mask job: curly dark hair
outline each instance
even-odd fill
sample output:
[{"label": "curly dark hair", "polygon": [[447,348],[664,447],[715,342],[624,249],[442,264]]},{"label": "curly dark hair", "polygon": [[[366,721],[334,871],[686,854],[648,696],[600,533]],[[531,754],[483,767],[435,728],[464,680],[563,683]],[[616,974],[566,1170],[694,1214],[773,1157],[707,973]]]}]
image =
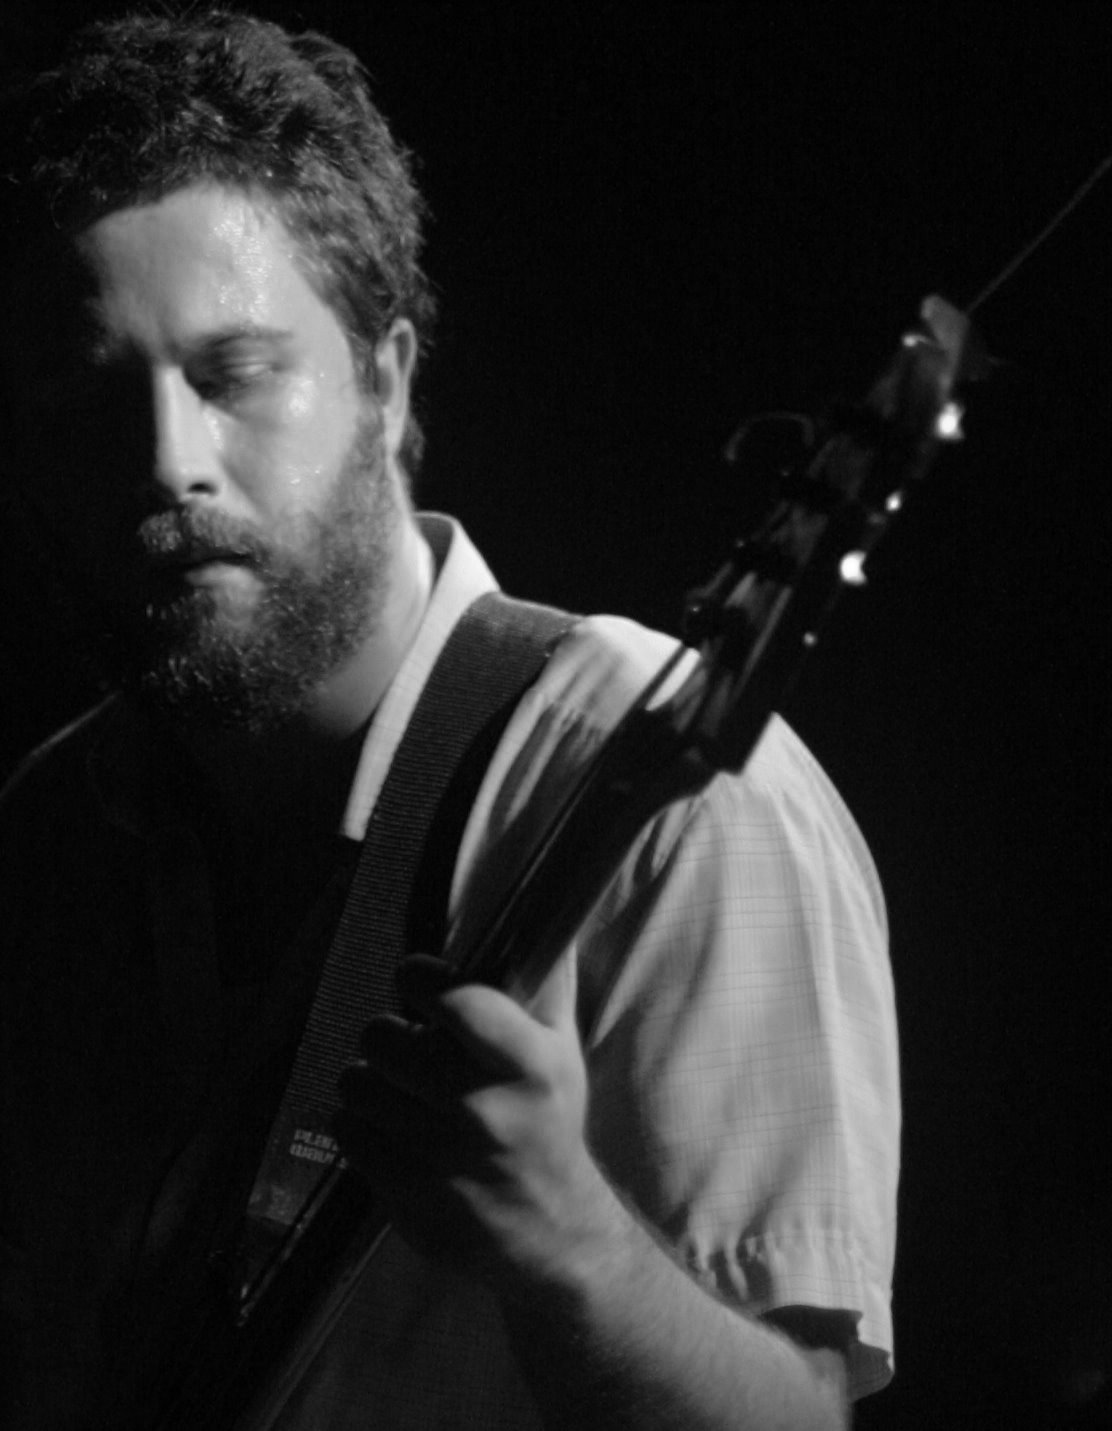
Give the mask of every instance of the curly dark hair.
[{"label": "curly dark hair", "polygon": [[[318,33],[290,34],[274,23],[215,7],[176,16],[135,14],[93,23],[72,36],[60,65],[39,76],[19,97],[19,153],[9,160],[7,178],[56,228],[72,234],[114,210],[158,199],[193,183],[209,181],[259,195],[270,203],[298,245],[308,279],[344,326],[361,380],[370,383],[375,347],[398,317],[407,317],[416,328],[420,350],[428,346],[435,305],[420,262],[424,205],[412,178],[410,155],[396,142],[371,98],[365,71],[352,52]],[[419,423],[412,417],[400,452],[407,471],[415,471],[424,444]]]}]

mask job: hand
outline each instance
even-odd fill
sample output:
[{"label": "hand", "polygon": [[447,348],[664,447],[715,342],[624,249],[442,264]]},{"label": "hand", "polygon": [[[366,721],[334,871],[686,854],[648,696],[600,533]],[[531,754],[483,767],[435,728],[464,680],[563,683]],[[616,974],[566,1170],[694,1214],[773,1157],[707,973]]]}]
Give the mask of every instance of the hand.
[{"label": "hand", "polygon": [[398,975],[403,1002],[425,1022],[386,1017],[373,1020],[363,1037],[363,1060],[346,1071],[340,1084],[345,1107],[336,1128],[344,1154],[383,1200],[402,1234],[423,1250],[499,1280],[550,1276],[596,1236],[604,1223],[612,1197],[585,1144],[587,1076],[576,1024],[576,968],[573,950],[558,962],[527,1010],[499,990],[475,984],[456,985],[451,968],[441,960],[419,955],[405,961]]}]

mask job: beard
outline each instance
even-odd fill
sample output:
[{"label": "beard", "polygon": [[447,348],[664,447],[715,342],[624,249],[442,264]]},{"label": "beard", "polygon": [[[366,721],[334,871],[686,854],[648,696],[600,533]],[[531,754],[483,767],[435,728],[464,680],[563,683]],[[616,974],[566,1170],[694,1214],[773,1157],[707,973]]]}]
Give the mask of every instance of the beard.
[{"label": "beard", "polygon": [[[179,508],[149,516],[137,533],[144,557],[140,600],[116,604],[105,613],[103,653],[110,679],[157,714],[202,720],[255,734],[287,724],[305,710],[314,691],[358,650],[379,625],[387,592],[391,540],[399,518],[398,502],[386,470],[380,414],[372,408],[364,418],[323,505],[314,512],[302,512],[266,535],[251,524],[212,510]],[[211,557],[248,568],[258,586],[247,611],[228,612],[226,591],[185,581],[184,565]]]}]

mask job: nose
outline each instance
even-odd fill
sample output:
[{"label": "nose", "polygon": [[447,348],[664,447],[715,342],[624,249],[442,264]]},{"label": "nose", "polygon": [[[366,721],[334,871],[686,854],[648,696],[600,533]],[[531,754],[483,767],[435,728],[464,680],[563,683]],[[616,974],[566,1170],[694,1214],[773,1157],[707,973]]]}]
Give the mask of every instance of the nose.
[{"label": "nose", "polygon": [[152,481],[162,500],[173,505],[216,497],[223,486],[217,444],[204,403],[179,368],[157,369],[152,378],[151,420],[153,429]]}]

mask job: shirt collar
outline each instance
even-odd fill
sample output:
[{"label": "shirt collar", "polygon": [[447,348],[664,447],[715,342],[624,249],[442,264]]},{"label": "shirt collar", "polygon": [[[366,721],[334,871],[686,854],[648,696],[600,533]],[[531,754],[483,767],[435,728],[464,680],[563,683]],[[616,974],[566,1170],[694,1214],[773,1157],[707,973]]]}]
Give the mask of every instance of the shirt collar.
[{"label": "shirt collar", "polygon": [[424,687],[447,640],[462,615],[477,597],[498,587],[492,573],[460,525],[453,518],[431,513],[417,516],[421,532],[434,554],[439,569],[419,631],[369,725],[340,830],[348,838],[362,841],[370,815],[394,755]]}]

